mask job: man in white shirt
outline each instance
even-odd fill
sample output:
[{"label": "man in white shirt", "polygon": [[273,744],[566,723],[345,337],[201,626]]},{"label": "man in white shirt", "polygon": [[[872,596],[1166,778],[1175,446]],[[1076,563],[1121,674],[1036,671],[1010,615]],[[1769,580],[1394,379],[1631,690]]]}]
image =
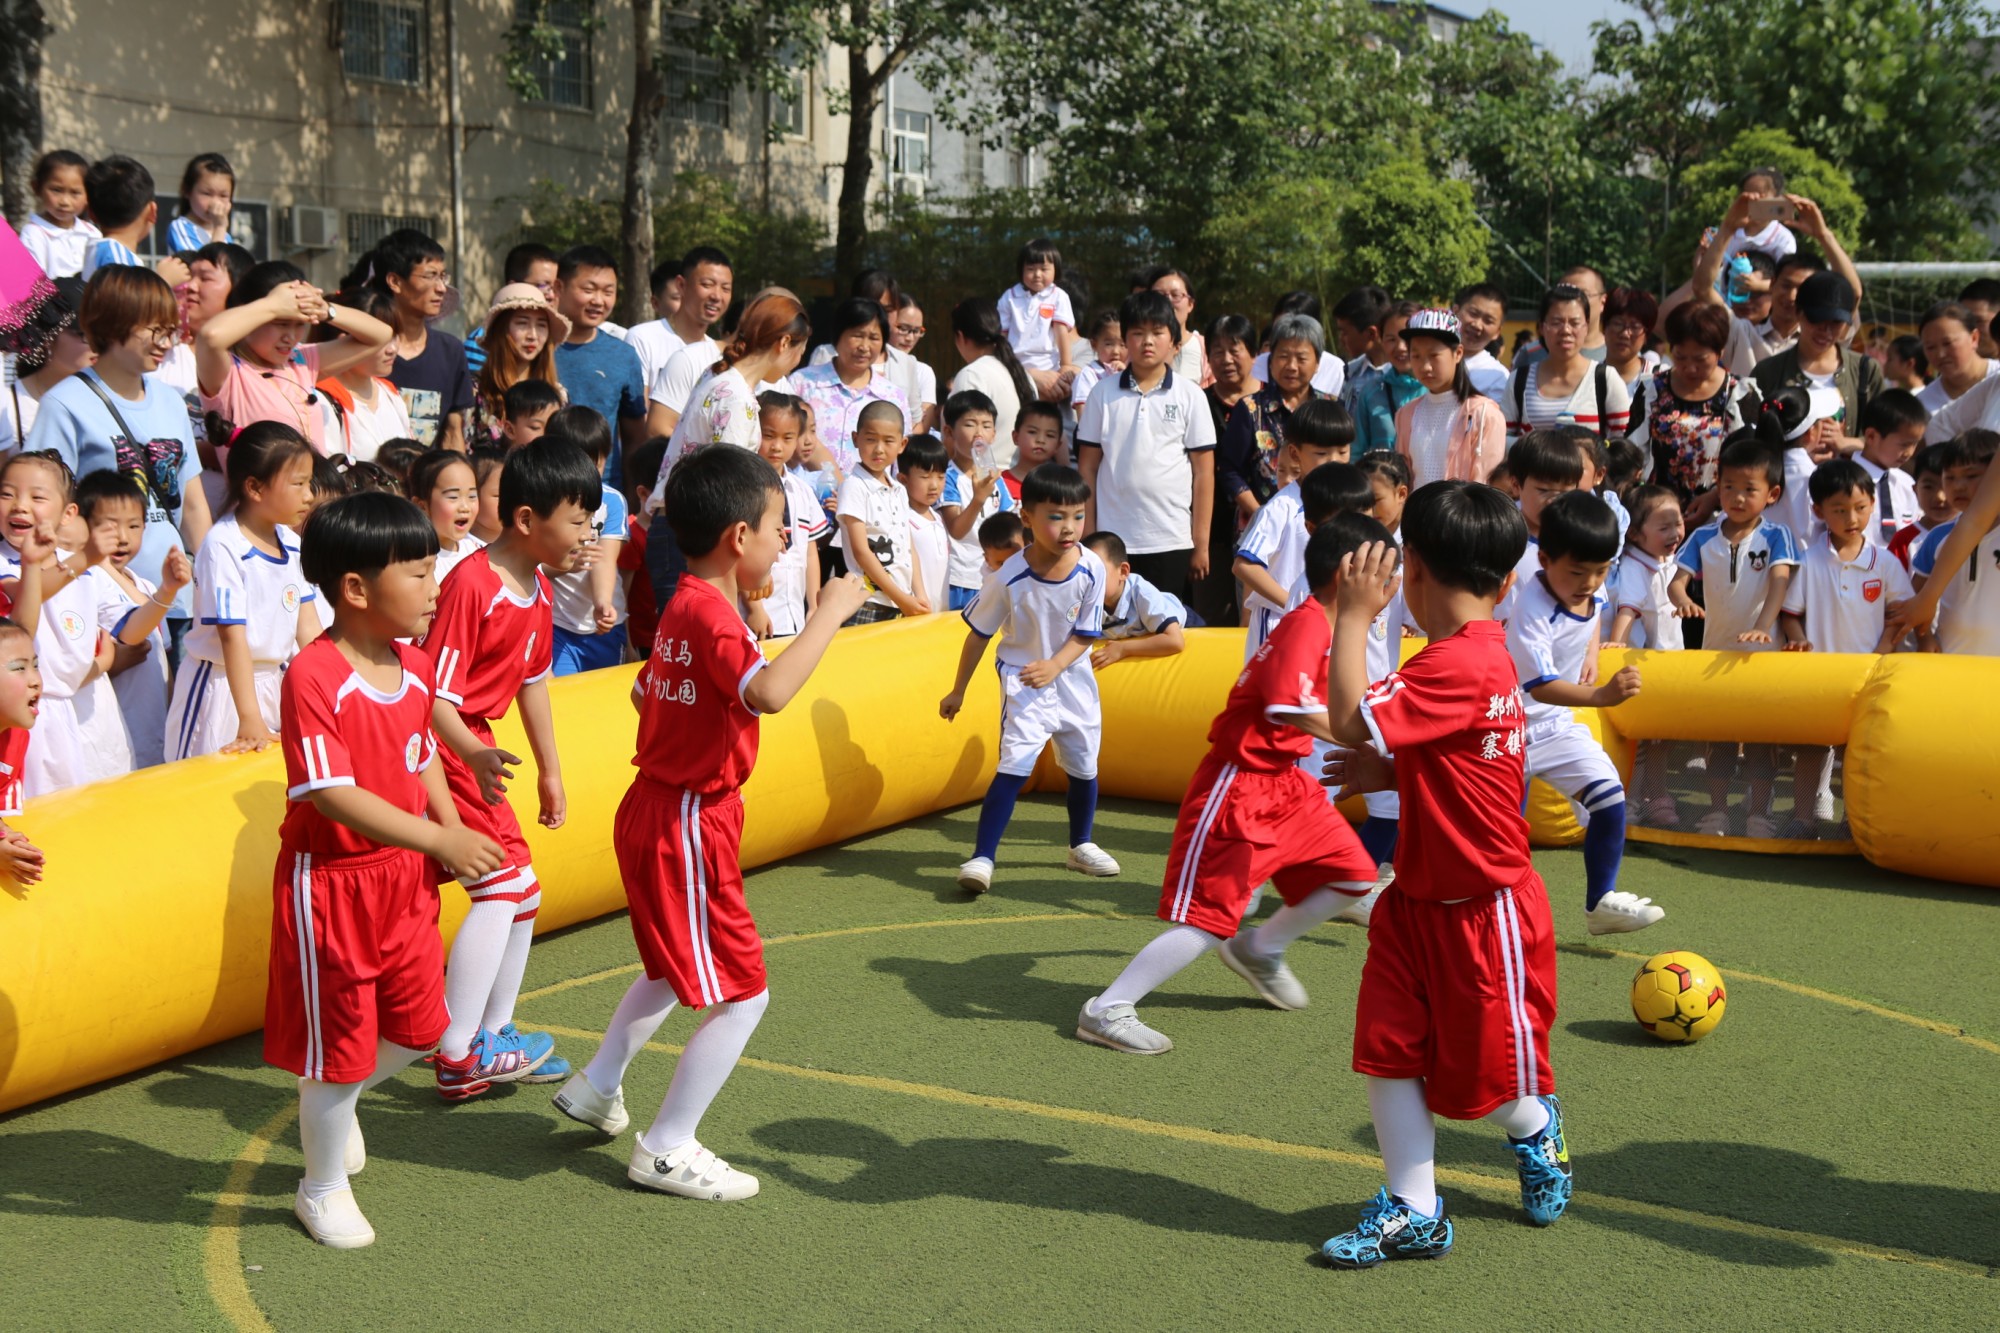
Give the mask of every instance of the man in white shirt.
[{"label": "man in white shirt", "polygon": [[653,273],[654,305],[663,318],[628,329],[626,340],[638,350],[646,376],[649,433],[654,436],[671,435],[698,380],[720,355],[719,345],[706,333],[725,316],[733,296],[733,268],[729,255],[714,246],[696,246],[683,256],[663,286],[660,268]]}]

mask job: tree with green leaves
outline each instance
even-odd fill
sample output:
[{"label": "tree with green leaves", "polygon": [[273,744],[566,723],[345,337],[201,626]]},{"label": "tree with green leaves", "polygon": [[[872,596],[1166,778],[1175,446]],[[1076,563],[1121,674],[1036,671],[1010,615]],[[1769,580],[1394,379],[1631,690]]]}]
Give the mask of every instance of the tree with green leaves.
[{"label": "tree with green leaves", "polygon": [[1349,283],[1373,282],[1397,294],[1419,300],[1446,302],[1457,289],[1485,278],[1488,264],[1487,235],[1475,212],[1471,187],[1464,182],[1439,176],[1420,161],[1406,159],[1379,166],[1349,192],[1340,220],[1344,247],[1342,268]]},{"label": "tree with green leaves", "polygon": [[0,0],[0,189],[4,189],[4,211],[9,221],[19,227],[35,206],[31,185],[34,164],[41,153],[44,133],[41,84],[44,43],[54,30],[39,0]]},{"label": "tree with green leaves", "polygon": [[1810,149],[1799,146],[1788,133],[1774,128],[1744,131],[1719,150],[1685,171],[1680,201],[1661,245],[1661,261],[1669,273],[1684,274],[1690,269],[1703,229],[1717,225],[1739,193],[1741,178],[1752,169],[1772,167],[1784,174],[1786,192],[1812,199],[1819,206],[1833,234],[1847,244],[1866,231],[1866,210],[1851,175]]}]

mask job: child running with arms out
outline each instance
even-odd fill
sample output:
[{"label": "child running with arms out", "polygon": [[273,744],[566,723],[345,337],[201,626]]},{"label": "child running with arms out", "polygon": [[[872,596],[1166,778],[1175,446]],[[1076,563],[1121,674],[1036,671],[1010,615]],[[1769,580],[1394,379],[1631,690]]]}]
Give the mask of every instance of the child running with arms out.
[{"label": "child running with arms out", "polygon": [[962,710],[964,694],[990,639],[1002,635],[996,654],[1003,709],[998,770],[982,803],[974,856],[959,867],[957,883],[975,895],[989,889],[1000,840],[1043,747],[1053,740],[1059,763],[1068,776],[1069,847],[1066,868],[1090,876],[1118,875],[1119,864],[1092,841],[1102,716],[1098,687],[1086,655],[1102,635],[1106,575],[1102,559],[1081,544],[1090,489],[1076,469],[1047,464],[1025,480],[1022,495],[1030,544],[986,579],[976,600],[962,612],[969,629],[952,689],[940,703],[940,715],[949,722]]},{"label": "child running with arms out", "polygon": [[[1287,1012],[1307,1008],[1308,995],[1283,959],[1287,946],[1373,889],[1377,866],[1347,822],[1299,766],[1315,738],[1332,739],[1325,701],[1339,567],[1343,559],[1370,543],[1389,543],[1389,532],[1372,518],[1348,513],[1323,523],[1305,546],[1305,576],[1313,590],[1307,602],[1285,614],[1242,671],[1209,732],[1210,749],[1193,776],[1179,814],[1157,913],[1169,928],[1141,950],[1107,989],[1085,1003],[1077,1018],[1077,1037],[1122,1052],[1152,1056],[1173,1049],[1172,1040],[1137,1019],[1135,1004],[1212,949],[1268,1003]],[[1248,936],[1237,933],[1254,891],[1269,878],[1286,904]]]},{"label": "child running with arms out", "polygon": [[464,827],[435,756],[429,659],[405,641],[423,633],[437,604],[435,531],[420,510],[392,494],[360,492],[317,509],[304,534],[303,569],[331,600],[332,627],[301,652],[283,677],[281,743],[286,765],[287,806],[275,869],[264,1053],[267,1062],[299,1076],[300,1136],[305,1170],[293,1211],[314,1241],[344,1250],[370,1245],[376,1234],[354,1199],[350,1179],[367,1161],[356,1113],[360,1096],[425,1056],[448,1024],[432,860],[471,881],[500,867],[503,851],[492,838]]},{"label": "child running with arms out", "polygon": [[1435,1182],[1435,1114],[1458,1120],[1489,1119],[1509,1135],[1529,1221],[1546,1226],[1560,1219],[1572,1192],[1572,1171],[1546,1045],[1556,1006],[1554,935],[1545,889],[1531,862],[1523,805],[1526,787],[1523,698],[1495,607],[1526,544],[1525,523],[1508,498],[1482,485],[1447,480],[1417,489],[1404,512],[1402,595],[1430,642],[1395,674],[1368,683],[1367,630],[1397,592],[1395,547],[1388,543],[1366,546],[1342,563],[1327,714],[1334,739],[1354,747],[1328,765],[1328,784],[1359,791],[1395,786],[1409,836],[1398,843],[1395,878],[1373,914],[1355,1021],[1353,1069],[1366,1078],[1370,1112],[1389,1180],[1363,1208],[1357,1228],[1326,1241],[1321,1255],[1336,1268],[1370,1268],[1389,1260],[1443,1257],[1453,1246],[1453,1229]]},{"label": "child running with arms out", "polygon": [[828,582],[797,638],[768,664],[737,611],[744,588],[766,584],[786,539],[784,488],[768,464],[741,449],[706,447],[678,463],[665,482],[664,511],[688,567],[661,614],[657,638],[631,693],[639,715],[635,780],[615,815],[614,840],[644,974],[627,989],[592,1060],[553,1099],[567,1116],[616,1136],[629,1125],[621,1082],[631,1062],[678,1004],[705,1011],[678,1062],[660,1112],[634,1144],[627,1176],[648,1189],[711,1201],[743,1200],[758,1193],[759,1180],[719,1159],[695,1138],[701,1119],[731,1073],[769,1003],[761,938],[745,901],[739,851],[744,815],[740,789],[756,762],[760,716],[784,709],[805,685],[843,621],[868,595],[860,579],[848,575]]},{"label": "child running with arms out", "polygon": [[453,943],[445,990],[452,1022],[443,1032],[435,1065],[438,1093],[448,1101],[477,1096],[499,1081],[555,1081],[570,1072],[547,1034],[517,1031],[512,1016],[527,961],[541,895],[528,847],[505,791],[520,758],[495,746],[491,725],[516,702],[538,772],[539,823],[554,830],[566,822],[566,800],[548,690],[553,663],[551,575],[575,569],[602,497],[599,472],[582,448],[544,439],[510,454],[500,481],[501,534],[461,562],[440,592],[435,616],[419,645],[436,663],[433,727],[443,745],[442,764],[448,788],[464,823],[499,844],[505,856],[473,878],[460,878],[472,906]]}]

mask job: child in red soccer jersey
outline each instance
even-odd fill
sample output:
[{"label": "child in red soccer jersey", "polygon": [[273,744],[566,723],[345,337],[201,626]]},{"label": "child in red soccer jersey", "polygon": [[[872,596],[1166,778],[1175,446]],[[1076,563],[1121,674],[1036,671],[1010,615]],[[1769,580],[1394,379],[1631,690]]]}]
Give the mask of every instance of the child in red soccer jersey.
[{"label": "child in red soccer jersey", "polygon": [[758,1180],[720,1160],[694,1137],[701,1118],[729,1075],[769,1003],[761,941],[746,903],[738,855],[744,814],[739,790],[755,763],[761,715],[782,710],[803,687],[841,625],[869,596],[863,580],[851,575],[827,582],[798,636],[768,665],[738,610],[741,590],[765,585],[786,540],[784,494],[777,473],[754,452],[705,447],[679,462],[665,483],[664,511],[688,568],[660,617],[654,647],[632,690],[639,716],[635,780],[615,816],[614,839],[644,973],[621,999],[598,1053],[553,1099],[564,1114],[615,1136],[628,1126],[621,1081],[632,1059],[679,1003],[705,1012],[679,1059],[664,1104],[633,1149],[627,1176],[637,1184],[663,1192],[714,1201],[750,1198],[758,1192]]},{"label": "child in red soccer jersey", "polygon": [[422,511],[392,495],[372,491],[342,498],[317,509],[302,535],[304,575],[329,597],[332,627],[293,658],[282,683],[280,741],[287,768],[287,808],[276,867],[264,1052],[268,1062],[299,1075],[300,1133],[306,1172],[295,1197],[295,1212],[313,1239],[336,1249],[372,1244],[375,1234],[354,1200],[348,1179],[366,1164],[356,1113],[359,1096],[422,1057],[447,1027],[437,897],[429,858],[471,881],[500,867],[503,851],[493,839],[464,827],[435,757],[428,658],[396,640],[421,633],[436,604],[436,533]]},{"label": "child in red soccer jersey", "polygon": [[[1337,571],[1343,558],[1366,544],[1392,541],[1386,527],[1361,514],[1339,514],[1320,525],[1303,547],[1303,571],[1312,595],[1280,619],[1245,667],[1209,732],[1210,750],[1195,773],[1180,811],[1157,913],[1171,927],[1146,946],[1103,993],[1084,1003],[1076,1030],[1079,1038],[1125,1052],[1150,1055],[1172,1050],[1173,1042],[1137,1019],[1134,1004],[1212,948],[1270,1004],[1284,1010],[1304,1009],[1309,997],[1284,961],[1285,947],[1373,889],[1378,870],[1353,830],[1299,766],[1315,738],[1331,741],[1326,702]],[[1254,889],[1272,879],[1286,904],[1248,936],[1236,933]]]},{"label": "child in red soccer jersey", "polygon": [[501,533],[491,544],[462,560],[445,582],[430,629],[420,645],[436,665],[434,725],[444,747],[443,768],[454,800],[467,824],[498,841],[507,853],[502,865],[464,884],[472,906],[452,945],[445,992],[452,1019],[441,1040],[435,1068],[439,1093],[450,1101],[479,1095],[495,1082],[554,1081],[570,1074],[548,1034],[518,1032],[512,1016],[527,961],[540,895],[527,844],[504,792],[520,758],[494,746],[491,726],[518,697],[523,724],[539,773],[539,823],[554,830],[566,821],[566,803],[547,688],[552,662],[553,601],[548,573],[567,572],[577,564],[601,498],[601,480],[587,453],[572,443],[545,438],[510,453],[500,478]]},{"label": "child in red soccer jersey", "polygon": [[1556,991],[1553,930],[1545,889],[1531,865],[1523,803],[1525,785],[1523,704],[1504,626],[1491,617],[1528,542],[1519,508],[1495,489],[1461,481],[1442,481],[1418,489],[1403,512],[1403,591],[1407,608],[1430,642],[1402,668],[1370,686],[1366,657],[1368,627],[1396,593],[1394,547],[1370,546],[1343,563],[1330,686],[1330,716],[1335,739],[1358,748],[1328,762],[1329,779],[1361,791],[1394,785],[1400,795],[1402,830],[1392,882],[1373,912],[1356,1016],[1353,1068],[1363,1075],[1389,1185],[1363,1208],[1359,1226],[1326,1242],[1321,1253],[1334,1267],[1368,1268],[1390,1259],[1437,1258],[1450,1251],[1454,1232],[1435,1189],[1433,1113],[1463,1120],[1485,1118],[1504,1128],[1515,1153],[1528,1220],[1547,1226],[1562,1216],[1572,1189],[1567,1147],[1546,1048]]},{"label": "child in red soccer jersey", "polygon": [[[32,632],[12,619],[0,619],[0,819],[14,819],[22,814],[23,797],[21,776],[40,698],[41,684]],[[22,833],[0,822],[0,875],[24,888],[39,883],[45,870],[45,854]]]}]

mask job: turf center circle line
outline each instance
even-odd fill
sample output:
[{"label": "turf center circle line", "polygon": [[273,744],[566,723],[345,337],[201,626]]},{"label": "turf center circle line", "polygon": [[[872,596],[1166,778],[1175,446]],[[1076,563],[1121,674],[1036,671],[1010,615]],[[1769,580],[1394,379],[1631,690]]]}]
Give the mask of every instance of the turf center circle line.
[{"label": "turf center circle line", "polygon": [[[1361,1168],[1379,1168],[1381,1159],[1370,1155],[1012,1099],[899,1080],[788,1065],[746,1056],[739,1063],[751,1069],[961,1105],[976,1106],[1193,1142]],[[253,1133],[233,1163],[215,1204],[203,1249],[205,1277],[214,1303],[234,1329],[263,1331],[272,1328],[249,1290],[239,1252],[242,1216],[252,1178],[298,1113],[292,1102]],[[1605,1210],[1721,1230],[1749,1237],[1806,1245],[1829,1254],[1911,1264],[1957,1275],[1986,1276],[1986,1270],[1974,1264],[1925,1257],[1912,1252],[1863,1246],[1828,1237],[1578,1190],[1576,1199]],[[766,946],[905,931],[1088,920],[1152,920],[1139,914],[1060,912],[875,924],[776,936],[765,941]],[[2000,1054],[2000,1044],[1941,1022],[1782,979],[1730,969],[1724,977],[1767,985],[1800,996],[1854,1009],[1953,1039],[1990,1053]],[[572,978],[521,993],[520,1003],[638,973],[643,965],[636,963]],[[1438,1179],[1482,1193],[1510,1194],[1516,1184],[1498,1176],[1440,1167]],[[1578,956],[1642,961],[1651,955],[1568,942],[1557,949]],[[603,1033],[548,1025],[542,1030],[576,1039],[599,1041]],[[679,1056],[681,1046],[648,1042],[647,1049]]]}]

